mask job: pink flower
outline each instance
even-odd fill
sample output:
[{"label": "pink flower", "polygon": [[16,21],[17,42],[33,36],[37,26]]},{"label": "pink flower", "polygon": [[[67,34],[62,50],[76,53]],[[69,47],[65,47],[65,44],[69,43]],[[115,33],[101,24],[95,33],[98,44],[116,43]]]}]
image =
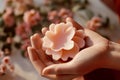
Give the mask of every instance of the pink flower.
[{"label": "pink flower", "polygon": [[10,57],[7,56],[3,58],[2,63],[7,64],[11,63],[10,62]]},{"label": "pink flower", "polygon": [[72,18],[73,17],[73,13],[68,9],[64,8],[61,8],[58,14],[58,16],[62,18],[62,21],[65,21],[67,17],[71,17]]},{"label": "pink flower", "polygon": [[43,45],[42,43],[43,48],[45,51],[47,55],[52,55],[52,58],[55,60],[60,60],[60,59],[64,61],[66,61],[69,59],[67,58],[72,58],[78,53],[80,49],[84,47],[85,45],[84,36],[85,38],[84,31],[82,30],[77,30],[74,28],[72,23],[68,21],[65,22],[67,23],[52,24],[49,26],[49,30],[47,31],[46,31],[45,35],[42,40],[43,40]]},{"label": "pink flower", "polygon": [[7,8],[6,11],[2,17],[6,26],[10,27],[14,25],[15,22],[13,14],[13,10],[11,8]]},{"label": "pink flower", "polygon": [[50,11],[48,14],[48,20],[49,20],[54,23],[60,23],[62,20],[64,23],[67,17],[71,17],[72,19],[73,15],[73,12],[68,9],[64,8],[62,8],[59,10]]},{"label": "pink flower", "polygon": [[25,51],[27,51],[27,47],[30,46],[30,40],[29,39],[25,39],[22,44],[21,49]]},{"label": "pink flower", "polygon": [[[11,72],[14,71],[14,68],[15,68],[14,65],[12,64],[10,57],[7,56],[2,56],[2,57],[0,57],[0,59],[1,61],[0,61],[0,76],[4,73],[8,72],[8,71],[11,71]],[[2,52],[0,51],[1,54]],[[11,70],[13,70],[11,71]]]},{"label": "pink flower", "polygon": [[59,19],[57,10],[53,10],[55,11],[50,11],[48,14],[48,20],[52,21],[50,22],[59,23],[60,21],[60,19]]},{"label": "pink flower", "polygon": [[28,11],[24,13],[24,17],[23,18],[25,23],[31,26],[33,26],[37,24],[40,20],[41,18],[39,12],[38,12],[34,10],[29,10],[31,11]]},{"label": "pink flower", "polygon": [[18,24],[18,26],[16,28],[16,34],[22,38],[23,39],[29,38],[27,37],[29,36],[31,32],[31,28],[26,24],[24,23],[20,23],[22,24]]}]

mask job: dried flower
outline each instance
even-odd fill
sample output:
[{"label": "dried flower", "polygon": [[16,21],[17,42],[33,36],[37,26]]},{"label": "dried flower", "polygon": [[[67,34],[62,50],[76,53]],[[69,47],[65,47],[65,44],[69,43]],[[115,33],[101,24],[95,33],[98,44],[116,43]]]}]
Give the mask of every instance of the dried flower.
[{"label": "dried flower", "polygon": [[72,23],[68,21],[66,23],[52,24],[49,26],[49,30],[47,31],[46,31],[45,35],[42,40],[43,40],[43,45],[42,43],[43,48],[45,51],[47,55],[52,55],[52,57],[55,61],[56,60],[62,59],[63,61],[67,61],[69,57],[72,58],[78,53],[80,49],[84,47],[85,45],[84,36],[85,38],[84,31],[82,30],[77,30],[74,28]]},{"label": "dried flower", "polygon": [[3,57],[0,57],[1,62],[0,63],[0,76],[1,76],[8,71],[13,72],[15,68],[13,64],[11,63],[10,59],[11,58],[7,56],[3,56],[3,52],[1,50],[0,53],[2,56]]},{"label": "dried flower", "polygon": [[12,8],[7,8],[6,11],[2,17],[4,22],[6,26],[11,27],[13,26],[15,22],[13,14],[13,12]]},{"label": "dried flower", "polygon": [[24,13],[24,17],[23,18],[25,23],[31,26],[33,26],[37,24],[38,24],[38,23],[41,19],[39,12],[34,10],[29,10],[31,11],[28,11]]},{"label": "dried flower", "polygon": [[64,8],[61,8],[58,14],[58,16],[62,18],[62,21],[66,22],[65,21],[67,17],[71,17],[72,18],[73,17],[73,13],[68,9]]},{"label": "dried flower", "polygon": [[65,21],[67,17],[71,17],[72,19],[73,15],[73,12],[68,9],[64,8],[61,8],[61,9],[57,11],[57,10],[50,11],[48,14],[48,20],[49,20],[54,23],[60,23],[61,21],[64,22],[65,22]]},{"label": "dried flower", "polygon": [[10,57],[7,56],[2,59],[2,63],[7,64],[11,63],[10,62]]},{"label": "dried flower", "polygon": [[29,39],[25,39],[22,44],[21,48],[23,51],[27,51],[27,47],[30,46],[30,40]]},{"label": "dried flower", "polygon": [[28,37],[31,33],[31,27],[28,25],[24,23],[22,23],[18,24],[18,26],[16,28],[16,34],[22,38],[23,39],[29,38]]},{"label": "dried flower", "polygon": [[52,21],[50,22],[59,23],[60,21],[60,19],[59,19],[57,10],[52,10],[54,11],[50,11],[48,14],[48,20]]}]

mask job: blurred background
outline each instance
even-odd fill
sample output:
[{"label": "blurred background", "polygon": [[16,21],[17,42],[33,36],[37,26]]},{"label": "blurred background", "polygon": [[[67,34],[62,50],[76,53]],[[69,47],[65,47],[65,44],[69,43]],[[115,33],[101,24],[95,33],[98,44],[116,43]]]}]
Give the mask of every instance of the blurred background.
[{"label": "blurred background", "polygon": [[[104,37],[110,40],[120,43],[120,22],[117,14],[114,8],[114,3],[110,0],[59,0],[0,0],[0,80],[47,80],[47,79],[40,76],[34,68],[28,58],[26,47],[30,45],[30,39],[29,41],[30,36],[34,34],[35,33],[41,33],[41,29],[44,27],[48,27],[52,23],[57,23],[64,22],[67,16],[75,19],[78,23],[84,27],[91,28],[100,34]],[[85,75],[86,80],[120,80],[120,79],[116,78],[119,76],[114,76],[114,74],[119,73],[119,72],[111,70],[103,69],[92,72],[92,73]],[[98,78],[94,77],[97,76]]]}]

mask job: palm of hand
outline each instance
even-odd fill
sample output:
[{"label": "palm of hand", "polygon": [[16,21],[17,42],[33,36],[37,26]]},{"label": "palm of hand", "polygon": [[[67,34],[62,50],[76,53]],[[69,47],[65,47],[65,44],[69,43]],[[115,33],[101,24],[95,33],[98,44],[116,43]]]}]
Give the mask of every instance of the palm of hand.
[{"label": "palm of hand", "polygon": [[[88,47],[82,50],[69,62],[68,63],[56,64],[47,57],[42,49],[41,44],[42,46],[42,41],[39,35],[37,34],[36,34],[31,37],[31,41],[32,47],[29,47],[28,50],[29,56],[32,63],[37,70],[40,74],[41,75],[42,75],[50,79],[61,80],[70,80],[78,76],[80,76],[85,74],[93,70],[102,66],[101,64],[103,64],[104,57],[103,53],[107,53],[106,52],[108,48],[108,40],[106,40],[106,39],[102,37],[98,34],[90,30],[86,29],[84,29],[86,37],[86,46]],[[82,27],[73,20],[71,18],[71,21],[73,24],[77,29],[82,28]]]}]

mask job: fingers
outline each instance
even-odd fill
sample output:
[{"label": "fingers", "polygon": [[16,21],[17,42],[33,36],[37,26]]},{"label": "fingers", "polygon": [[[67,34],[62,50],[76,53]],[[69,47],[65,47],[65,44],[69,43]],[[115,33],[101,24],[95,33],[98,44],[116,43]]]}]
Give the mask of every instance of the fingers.
[{"label": "fingers", "polygon": [[85,80],[84,77],[85,76],[79,76],[73,79],[71,80]]},{"label": "fingers", "polygon": [[35,48],[35,49],[39,55],[40,59],[47,65],[49,65],[53,63],[49,60],[48,60],[47,56],[46,56],[44,51],[42,49],[42,42],[41,38],[39,34],[36,34],[32,36],[31,39],[31,43],[33,48]]},{"label": "fingers", "polygon": [[[58,75],[46,75],[45,77],[50,79],[53,80],[71,80],[79,76],[80,75],[72,74],[60,74]],[[78,78],[74,80],[84,80],[80,78],[78,79]]]},{"label": "fingers", "polygon": [[68,63],[56,64],[52,65],[45,68],[44,67],[43,74],[47,75],[50,74],[78,74],[76,72],[76,68],[72,65],[75,65],[70,63],[70,62],[66,62]]},{"label": "fingers", "polygon": [[35,35],[31,36],[31,39],[30,37],[32,47],[36,48],[35,49],[40,51],[40,53],[41,51],[43,55],[42,45],[42,41],[39,34],[35,33],[37,34],[33,34]]},{"label": "fingers", "polygon": [[30,47],[27,48],[29,57],[31,62],[32,62],[33,65],[40,75],[42,74],[42,70],[45,68],[45,64],[42,62],[38,56],[39,56],[35,50],[34,48]]},{"label": "fingers", "polygon": [[66,19],[66,21],[68,21],[72,22],[74,27],[78,30],[79,29],[83,29],[83,27],[74,20],[73,19],[69,17],[69,18]]}]

